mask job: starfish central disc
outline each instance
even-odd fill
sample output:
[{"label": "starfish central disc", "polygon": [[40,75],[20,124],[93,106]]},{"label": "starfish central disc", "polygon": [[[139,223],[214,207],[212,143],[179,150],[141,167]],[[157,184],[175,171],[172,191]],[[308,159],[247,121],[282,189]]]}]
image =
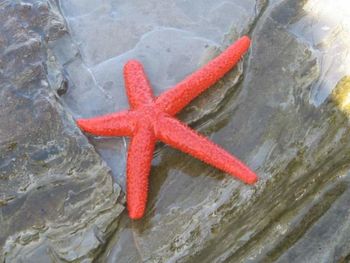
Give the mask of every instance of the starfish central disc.
[{"label": "starfish central disc", "polygon": [[154,129],[156,128],[160,118],[165,118],[163,117],[169,116],[169,117],[171,116],[167,114],[162,111],[161,111],[153,104],[149,105],[147,105],[137,110],[136,111],[139,116],[139,120],[141,121],[142,125],[146,123],[151,127]]},{"label": "starfish central disc", "polygon": [[257,175],[240,161],[218,146],[173,117],[191,101],[225,75],[231,69],[235,66],[250,46],[250,39],[246,36],[241,38],[228,48],[220,55],[173,87],[162,94],[157,98],[153,97],[152,89],[142,66],[138,61],[134,60],[127,62],[124,68],[124,79],[130,106],[129,110],[88,119],[78,119],[77,124],[84,131],[99,136],[132,136],[128,151],[127,168],[127,205],[130,218],[135,219],[141,218],[145,213],[148,191],[148,182],[155,143],[159,140],[231,175],[250,185],[257,181]]}]

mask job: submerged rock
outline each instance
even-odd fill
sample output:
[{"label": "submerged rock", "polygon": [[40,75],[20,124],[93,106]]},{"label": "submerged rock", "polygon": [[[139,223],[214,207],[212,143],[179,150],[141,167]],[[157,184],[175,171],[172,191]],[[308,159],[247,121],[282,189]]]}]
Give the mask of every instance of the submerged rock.
[{"label": "submerged rock", "polygon": [[[69,34],[53,45],[53,50],[66,74],[70,88],[62,98],[75,117],[89,117],[127,108],[129,107],[127,100],[122,72],[124,63],[131,58],[139,59],[144,65],[154,91],[158,95],[178,82],[216,55],[233,41],[249,31],[266,3],[262,0],[237,1],[233,0],[205,1],[182,1],[174,0],[162,1],[154,0],[143,2],[136,0],[127,1],[61,0],[60,5],[69,29]],[[181,116],[188,122],[193,122],[216,111],[221,107],[221,103],[238,82],[242,72],[241,64],[207,93],[189,106]],[[110,139],[92,138],[91,141],[110,166],[117,181],[124,189],[125,181],[126,144],[123,138]]]},{"label": "submerged rock", "polygon": [[[305,15],[302,2],[289,0],[271,5],[266,11],[253,33],[253,45],[244,79],[238,92],[226,101],[223,108],[213,119],[207,119],[202,122],[201,130],[211,134],[212,139],[251,165],[258,173],[260,180],[255,187],[246,186],[195,160],[171,149],[161,149],[153,167],[150,185],[151,191],[148,213],[141,222],[131,224],[124,219],[101,262],[113,262],[117,259],[136,262],[271,262],[286,255],[301,252],[296,247],[294,252],[287,252],[304,236],[307,243],[307,230],[318,222],[331,206],[349,187],[342,177],[349,167],[350,136],[348,115],[341,110],[335,96],[331,96],[317,107],[310,98],[312,88],[319,78],[321,70],[319,57],[316,48],[289,30],[290,25]],[[346,256],[346,244],[348,233],[344,233],[340,242],[344,248],[340,254]],[[303,262],[308,262],[306,255]],[[335,244],[328,249],[334,249]]]},{"label": "submerged rock", "polygon": [[[304,211],[303,216],[295,227],[299,231],[292,232],[275,250],[275,255],[281,255],[276,262],[348,262],[350,253],[350,225],[349,221],[350,215],[349,209],[350,187],[350,176],[346,176],[323,186],[323,190],[319,190],[320,193],[313,195],[313,199],[304,209],[309,211]],[[348,143],[349,137],[348,125],[349,111],[350,77],[347,76],[342,78],[332,92],[329,101],[332,107],[336,106],[337,110],[342,112],[340,119],[344,120],[346,124],[342,127],[337,126],[336,128],[340,128],[337,132],[336,142],[334,146],[338,150],[343,143],[344,148],[340,151],[344,154],[329,161],[339,161],[343,156],[349,152],[349,147]],[[338,169],[348,169],[347,163],[349,160],[345,158],[345,161],[340,163],[342,167],[338,167],[335,165],[333,173]],[[280,248],[284,253],[280,252],[276,253]]]},{"label": "submerged rock", "polygon": [[[346,262],[349,258],[349,175],[350,152],[349,113],[349,78],[345,66],[348,60],[347,33],[341,6],[347,0],[331,1],[304,0],[238,1],[133,1],[89,0],[29,1],[0,1],[0,50],[1,104],[0,123],[0,259],[11,262],[90,261],[107,262]],[[248,186],[184,154],[164,146],[159,147],[152,167],[147,215],[141,221],[131,221],[125,213],[118,222],[122,210],[120,188],[113,182],[108,169],[75,125],[67,110],[76,117],[97,115],[127,107],[121,67],[128,58],[137,58],[143,62],[157,94],[168,88],[211,58],[232,40],[247,32],[252,36],[253,46],[244,63],[195,101],[181,114],[182,118],[247,163],[258,173],[260,180],[255,186]],[[88,138],[113,171],[117,181],[123,186],[125,178],[126,139]],[[339,15],[330,20],[326,18],[328,6],[338,6]]]},{"label": "submerged rock", "polygon": [[51,86],[48,77],[55,69],[47,50],[48,43],[61,37],[65,32],[64,24],[53,4],[43,1],[0,1],[0,80],[0,103],[1,107],[0,122],[0,262],[56,262],[79,261],[90,262],[101,250],[102,246],[116,227],[117,220],[123,208],[118,199],[120,192],[119,186],[114,185],[109,170],[76,126],[73,119],[62,107],[55,92],[56,86]]}]

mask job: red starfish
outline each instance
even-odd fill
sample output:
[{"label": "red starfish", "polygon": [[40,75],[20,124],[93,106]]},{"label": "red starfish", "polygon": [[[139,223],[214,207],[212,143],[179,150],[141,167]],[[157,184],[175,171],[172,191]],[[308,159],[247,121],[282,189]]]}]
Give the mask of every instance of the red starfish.
[{"label": "red starfish", "polygon": [[77,123],[83,131],[100,136],[132,136],[131,142],[128,149],[127,172],[127,205],[130,218],[135,219],[141,218],[144,213],[147,199],[149,174],[155,143],[159,140],[199,159],[238,178],[249,185],[257,182],[257,176],[241,162],[224,150],[173,117],[197,96],[216,82],[228,72],[241,58],[248,49],[250,44],[250,39],[246,36],[238,40],[220,55],[173,87],[156,98],[152,95],[151,87],[141,64],[135,60],[128,61],[124,68],[124,79],[131,110],[124,111],[88,119],[78,119]]}]

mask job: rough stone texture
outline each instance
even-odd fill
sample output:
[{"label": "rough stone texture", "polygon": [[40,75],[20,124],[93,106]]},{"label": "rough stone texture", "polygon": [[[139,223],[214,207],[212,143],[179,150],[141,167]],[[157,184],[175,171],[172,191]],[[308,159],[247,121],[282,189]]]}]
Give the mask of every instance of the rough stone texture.
[{"label": "rough stone texture", "polygon": [[[68,26],[65,30],[54,1],[47,5],[22,5],[7,1],[0,2],[0,20],[4,26],[0,30],[0,46],[12,47],[1,50],[0,67],[1,80],[0,148],[0,230],[1,255],[11,262],[32,260],[42,262],[64,260],[107,262],[344,262],[350,261],[349,201],[350,111],[349,49],[348,42],[350,30],[347,12],[348,0],[299,0],[252,1],[165,1],[59,0],[60,8]],[[114,189],[107,170],[57,101],[57,94],[61,94],[60,102],[75,116],[90,116],[127,107],[121,72],[123,63],[129,58],[136,57],[144,63],[153,85],[159,92],[175,83],[211,57],[231,40],[246,32],[252,34],[253,46],[245,62],[192,104],[181,116],[215,141],[248,163],[261,176],[257,186],[249,187],[186,155],[164,146],[158,147],[151,173],[150,198],[145,219],[132,222],[124,213],[117,228],[115,223],[121,209],[117,199],[119,188]],[[123,185],[126,139],[89,138],[101,155],[114,170],[117,181]],[[113,230],[113,236],[101,251],[101,245]]]},{"label": "rough stone texture", "polygon": [[[271,259],[281,262],[349,262],[350,258],[350,242],[349,207],[350,189],[349,185],[350,175],[346,176],[326,185],[323,190],[319,190],[320,193],[315,194],[310,204],[303,207],[303,218],[300,218],[295,230],[288,235],[274,250],[274,255]],[[332,92],[331,96],[332,104],[337,106],[345,114],[345,118],[348,118],[350,113],[350,104],[347,98],[350,91],[350,77],[344,77]],[[347,137],[341,136],[343,140],[347,140]],[[345,131],[338,130],[338,134]],[[278,254],[282,256],[277,259]],[[345,148],[349,147],[344,143]],[[348,149],[343,149],[346,153]],[[334,161],[330,158],[330,162]]]},{"label": "rough stone texture", "polygon": [[64,24],[53,3],[42,1],[0,1],[0,103],[1,107],[0,120],[0,262],[56,262],[79,261],[90,262],[101,249],[107,238],[117,225],[117,220],[123,208],[118,199],[120,192],[119,186],[113,184],[109,170],[76,126],[73,119],[63,109],[54,90],[60,86],[50,86],[48,76],[53,75],[54,63],[48,54],[47,44],[61,37],[65,32]]},{"label": "rough stone texture", "polygon": [[[333,229],[347,230],[347,223],[337,226],[336,215],[329,210],[334,202],[333,211],[344,211],[341,215],[346,221],[347,216],[346,209],[336,204],[345,204],[347,196],[341,196],[349,188],[347,177],[342,176],[349,168],[350,137],[348,116],[339,105],[342,101],[338,95],[341,84],[334,91],[334,95],[329,97],[317,108],[310,99],[311,89],[322,72],[317,52],[306,40],[296,37],[288,27],[304,15],[303,2],[287,0],[269,7],[253,33],[253,48],[247,65],[245,78],[238,93],[230,98],[215,119],[205,119],[200,129],[211,134],[214,140],[246,161],[259,173],[260,180],[256,187],[245,186],[189,157],[170,149],[162,149],[152,169],[151,194],[147,216],[140,222],[131,224],[124,218],[102,261],[114,262],[117,258],[124,262],[273,262],[280,258],[285,262],[308,262],[312,255],[318,255],[317,259],[328,253],[336,259],[345,259],[349,253],[347,242],[350,234],[346,231],[334,241],[335,235],[328,237],[332,245],[328,247],[322,246],[324,253],[317,252],[323,236],[315,237],[314,246],[310,245],[307,237],[320,235],[323,226],[332,222]],[[296,253],[301,254],[297,261],[291,259]],[[333,248],[339,248],[332,254]]]}]

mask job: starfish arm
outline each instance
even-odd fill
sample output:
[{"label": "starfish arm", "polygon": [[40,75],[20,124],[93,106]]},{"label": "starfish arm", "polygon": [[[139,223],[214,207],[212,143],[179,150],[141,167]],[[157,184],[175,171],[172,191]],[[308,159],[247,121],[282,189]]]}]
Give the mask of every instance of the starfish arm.
[{"label": "starfish arm", "polygon": [[228,173],[238,178],[248,184],[252,184],[256,182],[257,178],[256,174],[240,161],[218,146],[182,123],[173,118],[166,117],[161,119],[157,131],[157,138],[171,146],[195,157],[202,161]]},{"label": "starfish arm", "polygon": [[173,116],[180,111],[191,101],[201,93],[215,83],[227,73],[230,69],[236,65],[241,58],[247,51],[250,45],[250,41],[249,37],[245,36],[238,40],[224,51],[224,52],[201,68],[167,91],[157,98],[156,103],[161,108],[167,113]]},{"label": "starfish arm", "polygon": [[154,148],[156,140],[153,130],[148,127],[141,127],[135,134],[135,136],[133,137],[129,146],[127,164],[127,205],[128,211],[130,218],[135,219],[141,218],[144,214],[146,206],[148,191],[148,187],[149,175]]},{"label": "starfish arm", "polygon": [[136,108],[145,104],[149,104],[153,102],[153,94],[150,86],[149,81],[144,71],[142,64],[136,60],[129,60],[124,67],[124,76],[125,84],[130,105],[132,108]]},{"label": "starfish arm", "polygon": [[131,111],[124,111],[122,112],[109,114],[102,116],[92,118],[84,119],[78,119],[76,122],[79,127],[85,132],[98,136],[131,136],[133,133],[137,123],[137,116]]}]

